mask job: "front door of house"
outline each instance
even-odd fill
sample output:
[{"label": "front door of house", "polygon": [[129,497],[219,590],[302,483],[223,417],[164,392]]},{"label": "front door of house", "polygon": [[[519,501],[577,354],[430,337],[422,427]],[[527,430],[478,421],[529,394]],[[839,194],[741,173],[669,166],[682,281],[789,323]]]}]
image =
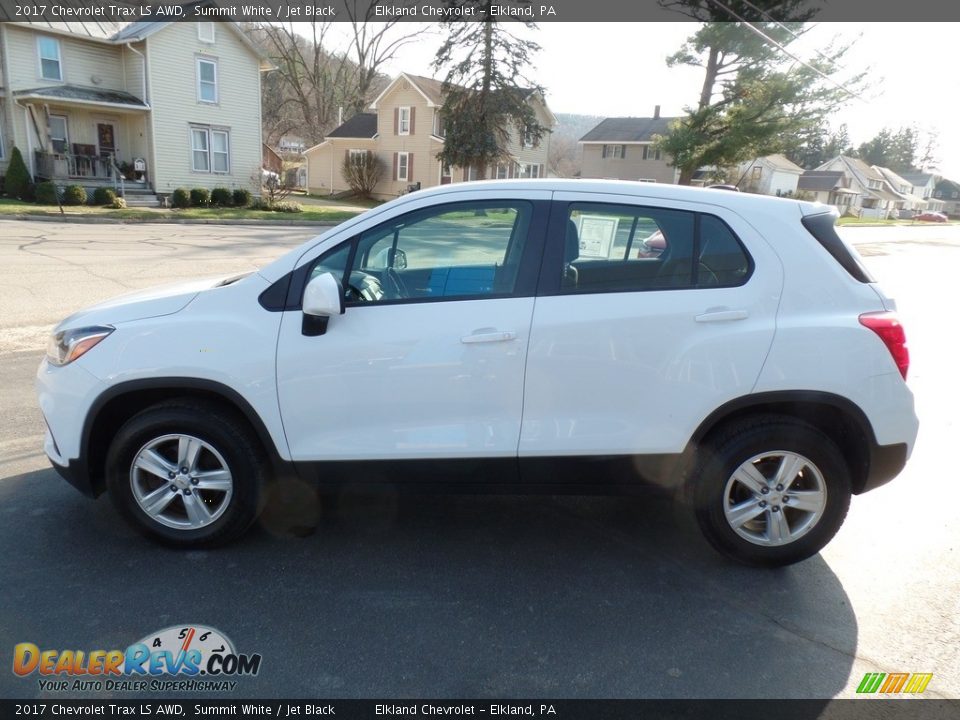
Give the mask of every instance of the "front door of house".
[{"label": "front door of house", "polygon": [[97,122],[97,131],[98,153],[101,157],[108,156],[115,156],[117,148],[116,125],[111,122]]}]

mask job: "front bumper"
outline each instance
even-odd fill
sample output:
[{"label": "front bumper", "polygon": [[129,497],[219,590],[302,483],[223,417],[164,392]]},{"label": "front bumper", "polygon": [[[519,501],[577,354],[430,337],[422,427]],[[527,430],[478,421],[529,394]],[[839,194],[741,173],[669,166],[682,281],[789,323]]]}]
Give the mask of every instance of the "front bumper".
[{"label": "front bumper", "polygon": [[93,485],[81,447],[84,424],[93,402],[103,387],[103,383],[80,365],[83,359],[62,367],[51,366],[45,358],[38,368],[35,385],[40,409],[46,424],[46,433],[44,449],[54,469],[72,485],[86,495],[94,497],[100,492]]}]

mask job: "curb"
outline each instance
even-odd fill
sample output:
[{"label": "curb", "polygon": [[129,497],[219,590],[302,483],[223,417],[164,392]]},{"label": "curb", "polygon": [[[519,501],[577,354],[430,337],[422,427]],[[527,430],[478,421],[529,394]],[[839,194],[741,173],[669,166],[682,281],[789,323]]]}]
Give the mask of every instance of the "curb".
[{"label": "curb", "polygon": [[0,214],[0,219],[10,219],[24,221],[56,222],[65,223],[92,224],[108,224],[113,225],[132,224],[237,225],[260,226],[264,227],[283,226],[334,227],[350,218],[338,221],[305,220],[299,221],[291,220],[229,219],[186,219],[157,217],[159,218],[110,218],[100,217],[45,215],[17,214]]}]

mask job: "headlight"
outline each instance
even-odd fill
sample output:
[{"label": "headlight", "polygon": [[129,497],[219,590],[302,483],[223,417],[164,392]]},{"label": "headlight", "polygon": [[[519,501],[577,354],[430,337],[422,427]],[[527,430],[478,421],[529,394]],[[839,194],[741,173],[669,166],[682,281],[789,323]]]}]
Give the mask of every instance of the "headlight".
[{"label": "headlight", "polygon": [[62,366],[70,363],[82,356],[114,331],[114,327],[104,326],[94,326],[65,330],[51,335],[48,343],[47,354],[48,361],[53,365]]}]

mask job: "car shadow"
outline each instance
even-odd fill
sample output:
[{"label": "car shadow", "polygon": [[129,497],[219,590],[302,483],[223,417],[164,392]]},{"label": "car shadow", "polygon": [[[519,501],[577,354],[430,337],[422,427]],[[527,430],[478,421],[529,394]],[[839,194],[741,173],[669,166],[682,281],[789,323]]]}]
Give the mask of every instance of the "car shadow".
[{"label": "car shadow", "polygon": [[[259,526],[237,543],[217,550],[179,551],[158,546],[134,533],[120,520],[106,497],[89,502],[47,469],[0,481],[0,545],[13,551],[0,555],[4,592],[0,596],[0,647],[27,641],[49,648],[120,649],[156,630],[179,623],[212,625],[232,639],[240,652],[263,655],[259,676],[242,678],[230,697],[269,697],[830,698],[846,686],[857,644],[857,621],[839,579],[820,556],[782,570],[759,570],[734,565],[708,548],[684,513],[661,496],[610,498],[343,494],[324,514],[321,500],[306,487],[293,486],[268,510]],[[0,696],[41,694],[35,679],[0,673]]]}]

